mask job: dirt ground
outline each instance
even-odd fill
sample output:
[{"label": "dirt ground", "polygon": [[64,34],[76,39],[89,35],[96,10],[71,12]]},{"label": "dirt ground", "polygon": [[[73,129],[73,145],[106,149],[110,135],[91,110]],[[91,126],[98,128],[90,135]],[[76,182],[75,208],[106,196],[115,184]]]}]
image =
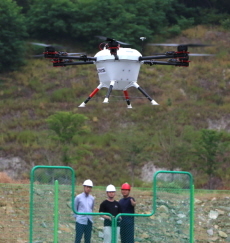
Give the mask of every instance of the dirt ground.
[{"label": "dirt ground", "polygon": [[[30,225],[29,221],[30,201],[30,185],[28,181],[20,182],[13,181],[4,174],[0,173],[0,243],[29,243],[29,231]],[[228,234],[230,237],[230,227],[225,228],[225,225],[230,225],[230,191],[210,191],[210,193],[205,193],[201,190],[197,190],[195,193],[195,242],[229,242]],[[134,189],[132,192],[138,203],[136,211],[138,213],[149,213],[151,210],[153,201],[152,199],[153,195],[151,190],[146,190]],[[105,199],[105,192],[99,188],[94,188],[93,193],[96,197],[96,208],[99,208],[99,203]],[[74,227],[74,221],[71,223],[70,215],[68,215],[68,224],[69,228],[64,225],[61,226],[64,233],[71,233],[71,237],[73,237]],[[219,212],[219,218],[215,220],[208,217],[209,213],[213,210]],[[166,202],[169,196],[163,193],[160,200]],[[209,228],[214,230],[214,234],[210,236],[206,234]],[[228,235],[223,237],[219,236],[219,231],[223,231]],[[67,199],[63,198],[63,204],[68,204],[69,203]],[[83,190],[79,186],[77,194]],[[42,220],[38,225],[46,224]],[[182,195],[178,195],[178,199],[182,198]],[[151,242],[146,240],[141,242]],[[48,241],[45,243],[49,243],[53,241]],[[71,206],[68,210],[71,211]],[[97,227],[102,228],[102,225]],[[45,241],[38,241],[43,243]],[[44,229],[45,231],[45,226],[43,225]]]}]

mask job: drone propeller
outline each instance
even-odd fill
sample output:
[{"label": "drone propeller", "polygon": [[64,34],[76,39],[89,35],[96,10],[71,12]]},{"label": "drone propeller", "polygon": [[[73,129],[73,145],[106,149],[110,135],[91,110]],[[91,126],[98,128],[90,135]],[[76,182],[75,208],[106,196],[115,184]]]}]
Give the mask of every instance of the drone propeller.
[{"label": "drone propeller", "polygon": [[[53,45],[49,44],[41,43],[30,42],[30,44],[39,46],[47,48],[62,49],[66,49],[65,47],[58,45]],[[70,53],[61,51],[60,53],[58,50],[59,55],[62,56],[66,56],[66,57],[74,55],[83,55],[86,53]],[[33,55],[32,57],[38,58],[40,57],[44,57],[44,53],[42,54]]]},{"label": "drone propeller", "polygon": [[55,48],[56,49],[64,49],[65,47],[64,46],[56,45],[42,43],[30,42],[30,44],[44,47],[51,47],[51,46]]},{"label": "drone propeller", "polygon": [[111,42],[115,41],[113,42],[118,42],[119,44],[126,45],[131,45],[128,43],[122,42],[114,39],[102,36],[95,36],[98,38],[105,41]]},{"label": "drone propeller", "polygon": [[[189,56],[215,56],[215,54],[204,54],[200,53],[202,54],[198,53],[188,53]],[[152,53],[152,55],[164,55],[167,53]]]},{"label": "drone propeller", "polygon": [[214,54],[206,54],[192,53],[187,54],[190,56],[217,56]]},{"label": "drone propeller", "polygon": [[41,58],[39,57],[44,57],[44,54],[39,54],[37,55],[33,55],[30,57]]},{"label": "drone propeller", "polygon": [[[65,53],[66,57],[74,55],[85,55],[85,53]],[[44,54],[39,54],[37,55],[33,55],[31,56],[37,58],[44,57]],[[61,56],[62,56],[61,52],[60,55]]]},{"label": "drone propeller", "polygon": [[147,45],[156,46],[171,46],[176,47],[180,46],[195,47],[200,47],[211,46],[213,45],[205,44],[196,44],[190,43],[186,44],[188,43],[182,44],[166,43],[150,43]]}]

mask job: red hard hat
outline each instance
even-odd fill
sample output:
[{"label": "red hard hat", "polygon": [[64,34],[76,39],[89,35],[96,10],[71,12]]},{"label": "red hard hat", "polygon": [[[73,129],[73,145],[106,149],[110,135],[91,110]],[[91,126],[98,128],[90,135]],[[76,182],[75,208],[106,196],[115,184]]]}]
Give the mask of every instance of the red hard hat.
[{"label": "red hard hat", "polygon": [[127,183],[123,183],[125,184],[122,184],[121,189],[122,191],[122,189],[125,190],[131,190],[131,186]]}]

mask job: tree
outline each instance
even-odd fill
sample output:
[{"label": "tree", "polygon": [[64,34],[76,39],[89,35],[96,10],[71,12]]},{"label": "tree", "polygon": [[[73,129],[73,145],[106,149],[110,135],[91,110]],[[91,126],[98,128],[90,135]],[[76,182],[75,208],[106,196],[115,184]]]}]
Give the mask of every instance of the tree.
[{"label": "tree", "polygon": [[85,154],[90,152],[86,149],[82,149],[82,151],[75,151],[75,155],[74,156],[70,155],[70,151],[72,139],[75,135],[79,135],[89,132],[89,127],[85,126],[85,122],[88,118],[85,116],[81,114],[75,114],[71,112],[58,112],[53,115],[52,115],[46,120],[48,124],[48,127],[57,135],[52,137],[61,142],[62,146],[62,162],[66,165],[68,165],[72,163],[81,157],[80,153],[81,154]]},{"label": "tree", "polygon": [[29,33],[34,37],[46,40],[67,39],[76,41],[84,45],[89,49],[99,42],[94,35],[101,35],[123,41],[139,47],[141,43],[140,39],[141,35],[147,37],[148,42],[155,36],[164,33],[168,35],[179,31],[184,28],[190,26],[193,22],[193,13],[190,8],[185,8],[183,4],[179,4],[174,0],[147,0],[143,1],[133,0],[126,1],[126,0],[109,1],[85,0],[72,1],[70,0],[34,0],[27,12],[28,26]]},{"label": "tree", "polygon": [[[123,149],[123,154],[122,156],[124,160],[127,164],[128,169],[130,169],[131,173],[132,186],[134,186],[136,177],[138,176],[136,169],[139,168],[142,163],[150,159],[150,154],[147,150],[149,149],[149,144],[148,139],[145,138],[141,132],[135,131],[132,130],[125,134],[125,137],[121,137],[122,140],[120,144]],[[140,171],[139,169],[138,172]]]},{"label": "tree", "polygon": [[217,131],[213,130],[204,129],[200,131],[200,135],[197,139],[194,145],[194,152],[196,156],[196,167],[203,172],[208,175],[209,180],[208,183],[209,189],[213,189],[214,185],[213,180],[216,175],[217,170],[221,165],[224,161],[224,157],[222,157],[222,156],[227,149],[228,148],[229,140],[225,141],[224,140],[224,133],[222,132]]},{"label": "tree", "polygon": [[20,13],[21,9],[13,0],[5,0],[0,2],[0,54],[1,58],[0,63],[0,72],[11,71],[9,70],[14,70],[19,66],[23,64],[25,56],[25,51],[24,40],[27,35],[26,28],[25,20],[24,16]]},{"label": "tree", "polygon": [[73,20],[75,5],[69,0],[34,0],[26,14],[27,19],[28,31],[32,37],[41,39],[46,40],[56,40],[60,41],[64,38],[71,38],[71,23]]},{"label": "tree", "polygon": [[[77,40],[83,40],[87,42],[94,43],[92,38],[96,34],[110,37],[127,42],[133,45],[140,46],[140,37],[143,36],[147,37],[148,42],[155,36],[164,33],[170,33],[169,25],[172,26],[176,25],[180,29],[181,24],[188,26],[191,22],[191,16],[187,15],[186,22],[183,17],[188,11],[183,5],[175,4],[175,0],[152,0],[140,1],[136,0],[98,1],[93,0],[85,1],[80,0],[76,9],[76,13],[74,16],[74,21],[72,23],[72,27],[73,33]],[[179,11],[180,15],[177,15]]]},{"label": "tree", "polygon": [[85,116],[81,114],[75,114],[71,112],[58,112],[53,115],[52,115],[46,120],[50,129],[54,131],[57,136],[54,137],[63,143],[66,144],[70,143],[72,139],[75,135],[80,134],[87,132],[88,128],[85,126],[85,122],[88,118]]}]

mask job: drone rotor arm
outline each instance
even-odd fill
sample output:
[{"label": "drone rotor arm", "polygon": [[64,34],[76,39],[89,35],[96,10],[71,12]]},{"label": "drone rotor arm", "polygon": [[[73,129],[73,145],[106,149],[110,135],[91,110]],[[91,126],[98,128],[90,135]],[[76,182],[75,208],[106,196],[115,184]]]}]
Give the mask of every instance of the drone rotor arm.
[{"label": "drone rotor arm", "polygon": [[82,56],[61,56],[58,58],[63,59],[71,59],[82,60],[87,61],[92,60],[90,61],[94,61],[98,60],[94,57]]},{"label": "drone rotor arm", "polygon": [[90,57],[83,55],[85,56],[71,56],[65,55],[67,56],[60,55],[56,55],[55,58],[60,59],[69,59],[87,61],[94,61],[98,60],[94,57]]},{"label": "drone rotor arm", "polygon": [[189,53],[190,52],[185,51],[187,52],[182,52],[176,51],[178,52],[172,51],[171,52],[167,52],[164,54],[162,54],[154,56],[143,56],[139,57],[139,61],[145,60],[156,59],[174,58],[187,58]]},{"label": "drone rotor arm", "polygon": [[189,62],[191,61],[181,59],[181,60],[174,59],[170,59],[168,62],[164,61],[161,61],[147,60],[142,63],[145,64],[152,66],[153,65],[171,65],[178,66],[187,67],[189,66]]},{"label": "drone rotor arm", "polygon": [[53,60],[53,66],[56,67],[74,65],[81,65],[94,64],[94,61],[88,61],[84,62],[86,61],[79,62],[81,61],[77,62],[63,61],[58,59],[57,60]]},{"label": "drone rotor arm", "polygon": [[147,94],[145,90],[140,87],[139,84],[135,83],[134,82],[134,87],[138,89],[151,103],[153,105],[158,105],[158,103],[154,100]]}]

